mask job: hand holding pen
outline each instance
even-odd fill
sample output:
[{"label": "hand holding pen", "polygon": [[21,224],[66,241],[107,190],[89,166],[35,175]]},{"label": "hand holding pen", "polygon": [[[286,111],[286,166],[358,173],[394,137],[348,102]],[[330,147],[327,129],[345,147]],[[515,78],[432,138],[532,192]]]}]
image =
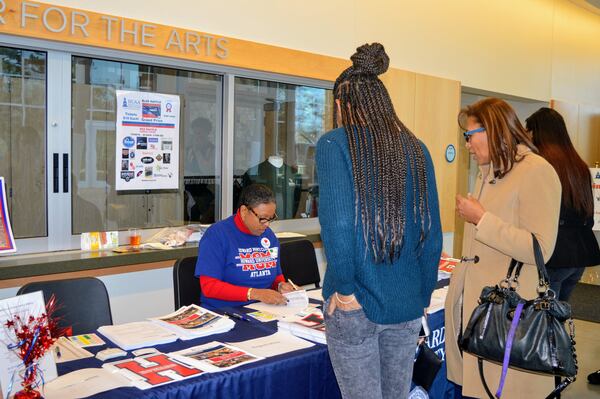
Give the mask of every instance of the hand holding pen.
[{"label": "hand holding pen", "polygon": [[298,290],[300,289],[297,285],[292,282],[292,280],[288,279],[288,282],[282,282],[279,284],[278,291],[283,294]]}]

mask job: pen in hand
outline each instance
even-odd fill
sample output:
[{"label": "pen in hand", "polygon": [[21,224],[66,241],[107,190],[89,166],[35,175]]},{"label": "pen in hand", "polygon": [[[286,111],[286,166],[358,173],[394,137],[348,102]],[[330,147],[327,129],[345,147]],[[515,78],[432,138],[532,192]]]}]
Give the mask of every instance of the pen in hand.
[{"label": "pen in hand", "polygon": [[300,288],[290,279],[288,279],[288,281],[292,286],[295,290],[300,290]]}]

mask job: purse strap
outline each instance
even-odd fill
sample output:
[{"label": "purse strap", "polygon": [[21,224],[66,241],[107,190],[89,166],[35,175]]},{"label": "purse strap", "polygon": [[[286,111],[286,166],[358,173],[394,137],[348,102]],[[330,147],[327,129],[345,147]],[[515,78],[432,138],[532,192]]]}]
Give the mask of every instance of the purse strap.
[{"label": "purse strap", "polygon": [[[537,290],[539,294],[547,291],[549,284],[549,277],[545,266],[540,244],[534,234],[531,234],[535,263],[538,274],[538,286]],[[518,280],[523,266],[523,262],[518,261],[512,258],[507,272],[506,279],[502,281],[507,284],[510,288],[514,285],[518,288]]]},{"label": "purse strap", "polygon": [[539,293],[541,288],[544,288],[544,291],[547,290],[549,283],[549,279],[547,271],[545,266],[543,257],[540,245],[537,239],[533,233],[532,236],[533,245],[535,261],[538,273],[538,291]]},{"label": "purse strap", "polygon": [[511,350],[515,335],[518,324],[520,320],[524,305],[524,303],[520,300],[513,314],[513,318],[506,340],[505,349],[502,367],[502,371],[500,379],[498,388],[496,392],[496,398],[501,398],[502,393],[506,378],[508,370],[510,359]]}]

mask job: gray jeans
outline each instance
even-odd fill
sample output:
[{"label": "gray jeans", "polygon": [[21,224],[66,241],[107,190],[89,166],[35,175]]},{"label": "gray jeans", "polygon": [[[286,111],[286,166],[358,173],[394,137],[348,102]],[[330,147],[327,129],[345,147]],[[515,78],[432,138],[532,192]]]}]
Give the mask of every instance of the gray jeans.
[{"label": "gray jeans", "polygon": [[344,399],[402,399],[407,398],[410,390],[415,352],[421,325],[421,318],[402,323],[386,325],[371,322],[366,316],[362,309],[347,311],[336,309],[331,317],[326,313],[330,301],[326,301],[324,309],[328,350],[340,390]]}]

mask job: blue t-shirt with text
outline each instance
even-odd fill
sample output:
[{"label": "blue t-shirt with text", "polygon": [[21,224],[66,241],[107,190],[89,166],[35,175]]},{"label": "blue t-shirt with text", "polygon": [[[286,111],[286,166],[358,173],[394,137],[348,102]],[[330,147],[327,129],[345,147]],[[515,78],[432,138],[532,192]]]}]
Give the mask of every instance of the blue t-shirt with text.
[{"label": "blue t-shirt with text", "polygon": [[[260,236],[256,236],[242,232],[236,225],[233,216],[216,223],[207,229],[199,244],[198,258],[195,271],[196,277],[205,276],[215,278],[234,285],[264,289],[271,287],[277,275],[282,274],[279,262],[279,243],[273,231],[269,228]],[[201,293],[201,303],[217,308],[229,306],[238,306],[250,303],[244,302],[225,301],[206,297]]]}]

